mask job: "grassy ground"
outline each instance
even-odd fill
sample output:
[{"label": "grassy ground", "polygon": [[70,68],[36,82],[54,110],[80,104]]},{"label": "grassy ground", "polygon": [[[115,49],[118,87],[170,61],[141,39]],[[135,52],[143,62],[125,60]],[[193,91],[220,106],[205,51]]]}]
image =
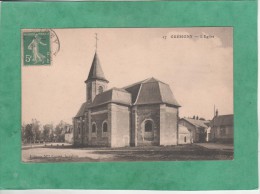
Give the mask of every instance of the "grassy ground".
[{"label": "grassy ground", "polygon": [[25,162],[83,162],[106,161],[176,161],[199,160],[233,160],[233,150],[210,149],[197,145],[193,144],[189,145],[167,146],[158,146],[136,147],[114,148],[99,148],[95,147],[89,148],[75,148],[69,145],[59,146],[55,145],[51,146],[49,145],[45,146],[29,147],[24,147],[22,150],[22,161]]}]

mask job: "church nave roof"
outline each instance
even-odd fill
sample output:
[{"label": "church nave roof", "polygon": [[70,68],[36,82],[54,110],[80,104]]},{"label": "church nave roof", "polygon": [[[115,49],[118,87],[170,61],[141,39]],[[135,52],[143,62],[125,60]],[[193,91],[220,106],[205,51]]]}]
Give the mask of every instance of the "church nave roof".
[{"label": "church nave roof", "polygon": [[132,94],[132,102],[134,105],[153,104],[161,104],[163,103],[173,105],[173,106],[180,107],[180,105],[175,98],[173,94],[169,85],[157,79],[152,77],[132,85],[124,87],[125,90]]},{"label": "church nave roof", "polygon": [[96,96],[93,101],[91,105],[91,107],[93,107],[106,104],[109,103],[117,103],[125,105],[131,105],[131,94],[125,90],[121,88],[115,88],[115,87],[96,95]]}]

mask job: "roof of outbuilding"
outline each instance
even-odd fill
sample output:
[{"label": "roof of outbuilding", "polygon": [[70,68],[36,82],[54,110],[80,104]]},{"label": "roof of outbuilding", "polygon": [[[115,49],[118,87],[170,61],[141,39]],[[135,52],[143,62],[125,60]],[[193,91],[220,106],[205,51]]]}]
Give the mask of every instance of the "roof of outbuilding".
[{"label": "roof of outbuilding", "polygon": [[208,126],[204,123],[207,121],[196,119],[187,118],[183,118],[181,119],[185,120],[196,127],[208,128]]},{"label": "roof of outbuilding", "polygon": [[175,98],[168,84],[166,84],[154,78],[150,78],[123,88],[132,94],[132,103],[136,105],[151,104],[164,103],[180,107],[180,105]]},{"label": "roof of outbuilding", "polygon": [[95,53],[92,63],[91,68],[89,72],[87,80],[85,82],[92,80],[97,80],[95,79],[106,81],[104,82],[108,82],[108,81],[105,77],[102,69],[101,66],[97,53]]},{"label": "roof of outbuilding", "polygon": [[179,134],[190,134],[190,132],[187,127],[183,126],[184,125],[179,125],[178,130]]},{"label": "roof of outbuilding", "polygon": [[117,103],[126,105],[130,105],[131,103],[131,94],[125,90],[120,88],[113,88],[97,95],[96,96],[93,101],[91,105],[91,107],[93,107],[109,103]]},{"label": "roof of outbuilding", "polygon": [[233,123],[234,115],[232,114],[228,115],[222,115],[216,116],[212,119],[211,124],[212,127],[217,126],[217,127],[220,126],[231,126],[235,125]]}]

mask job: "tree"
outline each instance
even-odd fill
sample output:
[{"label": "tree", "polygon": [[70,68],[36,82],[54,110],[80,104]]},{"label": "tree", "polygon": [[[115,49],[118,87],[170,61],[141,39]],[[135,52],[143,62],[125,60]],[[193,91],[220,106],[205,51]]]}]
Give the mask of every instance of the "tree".
[{"label": "tree", "polygon": [[24,137],[27,143],[29,142],[32,143],[33,138],[34,134],[33,136],[32,124],[27,124],[25,128]]},{"label": "tree", "polygon": [[59,142],[64,142],[65,140],[65,134],[63,133],[63,129],[61,125],[59,123],[56,127],[54,132],[55,136],[55,140]]},{"label": "tree", "polygon": [[32,125],[33,139],[34,144],[36,141],[40,141],[40,137],[41,133],[40,128],[40,122],[36,119],[32,119]]},{"label": "tree", "polygon": [[21,131],[22,143],[26,143],[27,141],[25,134],[26,126],[26,125],[24,122],[22,125]]},{"label": "tree", "polygon": [[43,126],[43,130],[42,135],[43,139],[45,142],[48,141],[52,141],[51,138],[51,133],[53,136],[53,125],[51,124],[47,124]]},{"label": "tree", "polygon": [[54,139],[54,133],[52,129],[50,132],[49,139],[49,141],[52,142],[56,139]]},{"label": "tree", "polygon": [[40,122],[35,119],[32,119],[32,122],[28,124],[23,124],[22,127],[22,141],[28,143],[35,143],[36,141],[40,141],[41,139]]}]

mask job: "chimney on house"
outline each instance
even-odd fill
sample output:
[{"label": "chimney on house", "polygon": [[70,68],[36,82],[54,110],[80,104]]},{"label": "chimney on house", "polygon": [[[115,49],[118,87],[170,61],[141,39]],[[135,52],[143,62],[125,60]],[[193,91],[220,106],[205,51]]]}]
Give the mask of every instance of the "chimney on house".
[{"label": "chimney on house", "polygon": [[216,115],[215,115],[217,118],[218,114],[218,109],[216,109]]}]

